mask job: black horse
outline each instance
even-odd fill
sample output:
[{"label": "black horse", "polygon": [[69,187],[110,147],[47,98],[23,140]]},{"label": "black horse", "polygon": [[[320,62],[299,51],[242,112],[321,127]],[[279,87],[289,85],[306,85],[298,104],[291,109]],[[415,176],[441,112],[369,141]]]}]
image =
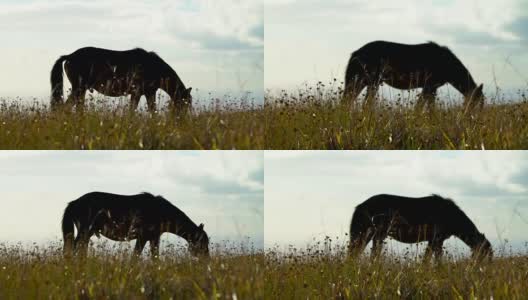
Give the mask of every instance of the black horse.
[{"label": "black horse", "polygon": [[141,96],[146,95],[148,110],[155,111],[156,90],[161,89],[168,93],[175,108],[180,111],[192,105],[191,88],[187,89],[174,70],[154,52],[148,52],[140,48],[124,51],[116,51],[91,47],[84,47],[68,55],[62,56],[55,62],[51,72],[51,106],[55,107],[63,102],[63,61],[65,72],[72,86],[72,92],[68,100],[74,102],[82,107],[87,90],[95,90],[107,96],[115,96],[131,95],[131,109],[137,108]]},{"label": "black horse", "polygon": [[414,198],[383,194],[371,197],[356,207],[352,219],[350,227],[350,254],[358,254],[362,252],[369,241],[373,239],[372,256],[380,255],[384,239],[389,236],[398,241],[405,243],[415,243],[427,241],[428,244],[425,257],[429,257],[433,252],[437,258],[441,258],[443,242],[451,236],[456,236],[472,249],[474,257],[492,256],[492,248],[490,243],[483,234],[479,232],[475,225],[467,216],[452,200],[436,195],[418,198]]},{"label": "black horse", "polygon": [[[64,212],[62,223],[62,228],[65,254],[71,254],[72,250],[82,255],[86,254],[88,247],[89,239],[94,235],[98,236],[102,235],[116,241],[123,241],[136,240],[134,251],[137,255],[141,254],[146,242],[150,242],[151,255],[155,258],[159,253],[160,237],[162,233],[169,232],[184,238],[188,243],[191,254],[197,256],[209,256],[209,239],[201,223],[198,227],[188,216],[161,196],[157,196],[147,193],[143,193],[135,195],[121,195],[99,192],[93,192],[84,195],[68,204]],[[74,238],[74,225],[77,230],[77,236]]]},{"label": "black horse", "polygon": [[427,100],[429,105],[433,106],[437,89],[448,82],[465,96],[464,106],[471,109],[478,104],[482,107],[484,100],[482,89],[484,85],[477,86],[470,73],[458,58],[446,47],[441,46],[433,42],[413,45],[402,44],[384,41],[374,41],[363,46],[352,54],[347,67],[345,77],[345,90],[344,101],[354,101],[364,88],[367,87],[366,103],[374,100],[379,84],[386,83],[394,88],[406,89],[422,88],[422,96],[418,105],[423,106],[423,102]]}]

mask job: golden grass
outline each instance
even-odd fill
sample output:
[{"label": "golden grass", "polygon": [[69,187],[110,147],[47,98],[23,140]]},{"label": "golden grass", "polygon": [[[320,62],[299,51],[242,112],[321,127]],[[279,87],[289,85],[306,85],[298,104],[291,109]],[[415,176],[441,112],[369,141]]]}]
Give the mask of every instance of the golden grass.
[{"label": "golden grass", "polygon": [[263,299],[264,283],[263,275],[264,265],[264,254],[257,252],[247,252],[243,254],[233,254],[223,251],[213,254],[209,260],[191,258],[182,251],[168,251],[157,261],[153,261],[146,257],[132,259],[128,252],[118,251],[92,251],[88,258],[81,260],[64,260],[60,247],[52,246],[43,249],[36,247],[26,251],[23,247],[0,246],[0,299]]},{"label": "golden grass", "polygon": [[22,105],[16,102],[9,104],[4,101],[0,106],[0,149],[264,149],[264,122],[263,109],[257,106],[241,103],[222,106],[218,105],[211,109],[198,109],[186,117],[176,116],[166,111],[153,113],[141,112],[130,112],[127,107],[112,107],[101,105],[88,105],[82,113],[67,108],[53,111],[42,105]]},{"label": "golden grass", "polygon": [[320,83],[314,88],[308,87],[301,91],[291,93],[284,91],[277,95],[269,93],[265,96],[266,142],[266,149],[434,149],[528,149],[528,99],[523,95],[519,95],[519,101],[514,103],[488,99],[483,109],[465,113],[462,105],[437,99],[434,110],[418,110],[415,106],[416,99],[400,98],[390,102],[379,98],[373,107],[364,108],[360,100],[349,106],[342,106],[341,101],[342,90],[334,85],[327,87]]},{"label": "golden grass", "polygon": [[426,262],[409,254],[399,255],[386,255],[374,260],[365,255],[355,259],[348,257],[344,251],[325,251],[317,246],[303,250],[291,250],[286,252],[270,251],[266,254],[266,272],[265,299],[438,299],[525,299],[528,286],[528,255],[515,255],[496,257],[492,261],[478,262],[465,257],[447,256],[443,260]]}]

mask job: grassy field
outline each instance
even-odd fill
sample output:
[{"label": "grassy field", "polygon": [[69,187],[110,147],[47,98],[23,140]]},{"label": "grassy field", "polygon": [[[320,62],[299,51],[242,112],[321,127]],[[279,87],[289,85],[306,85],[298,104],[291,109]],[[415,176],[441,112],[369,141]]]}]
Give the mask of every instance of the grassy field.
[{"label": "grassy field", "polygon": [[0,149],[264,149],[264,117],[262,107],[249,104],[243,102],[217,105],[212,108],[196,108],[191,115],[185,117],[175,116],[166,111],[151,114],[146,112],[135,113],[122,106],[112,107],[101,105],[88,105],[83,113],[65,109],[54,111],[37,103],[29,105],[22,105],[15,101],[0,101]]},{"label": "grassy field", "polygon": [[441,261],[424,262],[419,256],[407,252],[402,255],[389,254],[372,261],[367,255],[354,259],[347,257],[344,251],[333,249],[329,251],[322,243],[311,248],[290,250],[286,252],[270,250],[265,254],[245,248],[213,249],[211,258],[207,260],[189,257],[183,249],[169,249],[164,251],[158,261],[153,261],[146,255],[140,258],[131,258],[129,249],[91,248],[89,256],[83,260],[64,260],[60,245],[51,245],[44,248],[0,245],[0,299],[263,299],[391,299],[395,298],[414,299],[525,299],[528,283],[528,255],[498,255],[491,261],[477,262],[461,256],[449,254]]},{"label": "grassy field", "polygon": [[328,252],[315,247],[304,250],[292,250],[286,253],[270,251],[266,255],[266,271],[265,298],[270,299],[439,299],[526,299],[526,292],[528,288],[528,255],[495,257],[491,262],[478,262],[465,258],[451,255],[438,262],[431,261],[425,262],[420,258],[408,254],[402,255],[387,255],[371,261],[367,255],[353,260],[342,252]]},{"label": "grassy field", "polygon": [[465,113],[462,104],[444,99],[437,99],[435,108],[431,110],[419,110],[415,108],[416,97],[397,97],[391,101],[378,98],[375,106],[365,109],[360,101],[346,108],[340,104],[342,90],[334,85],[325,86],[320,83],[314,88],[308,87],[300,91],[292,93],[284,91],[273,95],[268,92],[265,98],[266,138],[266,149],[435,149],[528,149],[528,98],[523,94],[519,94],[519,101],[509,103],[496,99],[487,99],[483,109]]},{"label": "grassy field", "polygon": [[92,252],[87,259],[80,261],[69,261],[64,259],[60,247],[50,246],[44,249],[35,246],[29,250],[14,246],[0,246],[0,299],[263,299],[264,284],[263,271],[265,266],[263,253],[230,254],[224,250],[213,254],[209,260],[197,260],[186,255],[184,251],[171,250],[163,254],[159,261],[155,262],[146,257],[131,259],[130,255],[123,251],[104,252],[92,248]]}]

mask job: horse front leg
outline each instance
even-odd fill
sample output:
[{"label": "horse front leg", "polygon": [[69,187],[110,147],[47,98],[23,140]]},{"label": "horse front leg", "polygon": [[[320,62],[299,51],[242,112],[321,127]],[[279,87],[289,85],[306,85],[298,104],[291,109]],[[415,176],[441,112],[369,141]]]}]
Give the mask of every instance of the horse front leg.
[{"label": "horse front leg", "polygon": [[132,93],[131,96],[130,111],[132,112],[139,108],[139,104],[141,96],[141,94],[137,93]]},{"label": "horse front leg", "polygon": [[434,90],[428,91],[424,94],[428,108],[429,111],[434,111],[436,102],[436,89],[432,89]]},{"label": "horse front leg", "polygon": [[429,241],[424,255],[424,262],[428,262],[432,257],[434,255],[436,261],[440,261],[443,255],[443,241],[445,240],[439,239],[435,240],[433,240]]},{"label": "horse front leg", "polygon": [[437,240],[439,241],[435,241],[432,247],[435,258],[437,261],[441,261],[441,260],[443,256],[443,240]]},{"label": "horse front leg", "polygon": [[363,108],[366,109],[373,108],[376,102],[376,96],[378,91],[379,85],[379,84],[375,83],[377,84],[369,85],[367,89],[367,93],[365,98]]},{"label": "horse front leg", "polygon": [[152,259],[155,260],[159,258],[159,252],[160,236],[158,236],[155,238],[150,240],[150,254]]},{"label": "horse front leg", "polygon": [[145,246],[147,241],[141,237],[138,237],[135,244],[134,251],[134,256],[139,257],[141,254]]},{"label": "horse front leg", "polygon": [[154,113],[156,109],[156,94],[155,92],[153,93],[151,92],[146,94],[147,105],[149,112]]},{"label": "horse front leg", "polygon": [[365,82],[364,78],[361,78],[357,77],[352,80],[352,82],[347,82],[345,85],[344,93],[342,98],[341,99],[341,104],[346,105],[350,105],[354,103],[357,99],[361,92],[367,85]]},{"label": "horse front leg", "polygon": [[423,109],[427,104],[427,108],[430,112],[434,111],[435,107],[436,97],[436,89],[429,87],[424,87],[421,94],[419,95],[418,100],[416,106],[416,110],[420,112],[424,110]]}]

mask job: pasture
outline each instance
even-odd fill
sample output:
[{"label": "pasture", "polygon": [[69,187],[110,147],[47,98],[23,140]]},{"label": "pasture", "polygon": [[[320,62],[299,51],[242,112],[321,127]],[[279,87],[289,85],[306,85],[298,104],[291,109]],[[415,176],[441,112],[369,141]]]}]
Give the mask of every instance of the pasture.
[{"label": "pasture", "polygon": [[109,105],[98,99],[91,100],[82,113],[68,108],[53,110],[37,101],[31,104],[23,104],[15,99],[0,99],[0,149],[105,149],[117,150],[126,149],[253,149],[264,149],[264,116],[262,106],[254,104],[251,100],[230,98],[223,100],[217,100],[207,107],[195,107],[192,114],[186,116],[176,115],[165,109],[151,113],[145,111],[133,112],[125,105]]},{"label": "pasture", "polygon": [[405,299],[524,299],[528,285],[528,254],[516,255],[504,251],[490,262],[478,263],[456,253],[452,253],[439,262],[426,262],[409,252],[398,254],[387,253],[375,260],[370,260],[367,254],[357,259],[348,258],[343,247],[334,247],[331,239],[315,243],[304,249],[291,248],[285,252],[271,249],[266,255],[266,274],[265,299],[274,299]]},{"label": "pasture", "polygon": [[506,101],[499,96],[487,97],[483,108],[465,112],[462,103],[440,96],[432,110],[416,109],[417,96],[404,93],[392,96],[390,100],[379,92],[378,97],[372,106],[363,107],[363,97],[352,105],[343,107],[341,100],[343,93],[342,84],[334,80],[327,84],[320,82],[313,86],[308,85],[296,91],[266,92],[264,113],[266,121],[266,149],[329,149],[410,149],[429,149],[433,150],[446,149],[459,150],[482,149],[528,149],[528,99],[525,93],[519,92],[518,101]]},{"label": "pasture", "polygon": [[180,299],[263,299],[264,283],[263,275],[264,267],[264,255],[258,251],[241,246],[218,247],[213,249],[213,254],[209,260],[197,260],[188,256],[185,249],[170,248],[164,251],[158,261],[153,261],[145,255],[138,259],[131,259],[130,252],[119,249],[110,249],[103,247],[92,248],[88,257],[83,260],[65,260],[62,255],[62,243],[52,244],[44,247],[35,245],[31,247],[0,245],[0,299]]}]

